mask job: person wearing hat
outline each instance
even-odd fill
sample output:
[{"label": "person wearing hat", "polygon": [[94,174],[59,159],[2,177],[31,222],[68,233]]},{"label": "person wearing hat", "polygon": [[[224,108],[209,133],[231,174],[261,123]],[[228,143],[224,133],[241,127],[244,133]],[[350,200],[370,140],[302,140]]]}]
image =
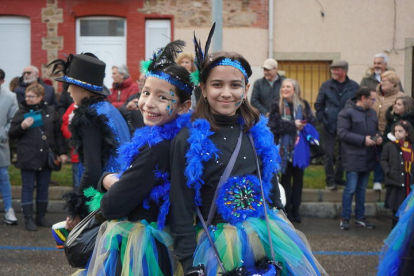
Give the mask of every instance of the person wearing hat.
[{"label": "person wearing hat", "polygon": [[[69,84],[68,91],[77,106],[69,128],[72,134],[72,139],[79,155],[79,159],[83,167],[83,172],[78,190],[72,194],[68,195],[68,202],[73,202],[73,198],[80,197],[84,200],[83,195],[84,190],[90,187],[96,188],[98,182],[103,172],[118,172],[122,165],[117,161],[117,148],[124,143],[130,141],[130,133],[127,124],[118,110],[105,99],[109,94],[108,90],[104,88],[103,82],[106,64],[91,54],[87,53],[85,54],[70,55],[66,61],[60,60],[56,60],[49,64],[49,66],[53,65],[53,70],[55,74],[61,72],[65,75],[56,78],[57,81]],[[77,209],[70,206],[70,210],[68,227],[74,226],[71,222],[81,219],[85,212],[81,215],[75,211]]]},{"label": "person wearing hat", "polygon": [[272,59],[266,59],[262,67],[264,72],[264,77],[255,81],[253,88],[251,99],[251,103],[262,115],[268,116],[270,111],[270,105],[275,99],[279,100],[279,93],[281,85],[285,77],[278,74],[278,64],[276,60]]},{"label": "person wearing hat", "polygon": [[[347,77],[348,67],[348,61],[336,61],[331,64],[330,69],[332,78],[326,81],[321,85],[317,99],[314,105],[318,121],[323,124],[322,133],[322,142],[325,153],[325,158],[324,165],[326,177],[326,184],[328,189],[335,190],[337,185],[344,185],[342,163],[340,150],[341,144],[337,137],[337,121],[339,112],[344,108],[347,101],[355,96],[356,91],[359,89],[359,84]],[[334,152],[336,142],[338,146],[338,154],[335,156]]]}]

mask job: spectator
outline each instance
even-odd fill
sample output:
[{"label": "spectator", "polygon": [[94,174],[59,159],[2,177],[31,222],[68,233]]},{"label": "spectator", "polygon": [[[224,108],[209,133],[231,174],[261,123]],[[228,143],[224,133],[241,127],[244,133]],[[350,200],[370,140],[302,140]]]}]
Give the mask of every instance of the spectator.
[{"label": "spectator", "polygon": [[140,97],[140,93],[137,93],[130,96],[123,106],[120,107],[119,110],[122,115],[127,123],[130,130],[131,135],[133,135],[136,129],[140,128],[145,126],[143,119],[142,113],[140,111],[138,106],[138,102]]},{"label": "spectator", "polygon": [[30,66],[25,67],[23,72],[23,76],[19,78],[19,85],[14,91],[17,95],[17,99],[19,104],[25,100],[25,90],[29,85],[37,82],[43,86],[45,91],[44,102],[45,104],[53,106],[57,104],[57,102],[54,88],[52,86],[45,84],[39,76],[39,72],[38,68],[32,65],[28,65]]},{"label": "spectator", "polygon": [[[322,142],[325,153],[324,165],[326,177],[326,184],[328,189],[336,191],[337,185],[344,185],[341,155],[341,143],[337,136],[337,121],[339,112],[344,108],[347,101],[355,96],[355,94],[359,87],[358,84],[347,76],[348,68],[348,62],[344,61],[338,61],[331,64],[331,70],[332,78],[321,85],[317,99],[314,105],[318,121],[323,124],[322,133]],[[339,153],[335,156],[335,149],[336,145]]]},{"label": "spectator", "polygon": [[[366,86],[370,88],[372,90],[376,90],[377,87],[381,80],[381,74],[389,70],[388,65],[389,59],[387,55],[385,54],[379,53],[374,56],[374,59],[373,66],[369,68],[364,77],[360,82],[360,86]],[[400,91],[403,91],[402,85],[400,81],[399,82]]]},{"label": "spectator", "polygon": [[383,145],[385,145],[389,140],[387,136],[391,131],[392,126],[397,122],[402,120],[407,121],[413,126],[414,124],[414,101],[412,97],[408,96],[399,96],[395,101],[393,105],[388,108],[385,116],[386,118],[386,125],[384,130],[383,137],[384,142]]},{"label": "spectator", "polygon": [[381,158],[381,165],[385,174],[385,185],[387,189],[384,207],[391,209],[393,214],[392,219],[392,229],[398,222],[397,212],[403,202],[411,191],[410,187],[414,182],[414,166],[412,166],[414,159],[413,145],[414,141],[414,132],[413,127],[409,121],[398,121],[393,125],[392,134],[392,142],[388,143],[384,146]]},{"label": "spectator", "polygon": [[[81,174],[82,170],[79,169],[79,158],[74,146],[73,147],[73,141],[68,142],[71,144],[70,148],[70,152],[72,167],[72,178],[73,188],[76,189],[79,187]],[[62,134],[65,139],[69,139],[73,136],[72,135],[69,129],[69,126],[71,122],[74,115],[74,110],[75,110],[77,106],[73,102],[66,111],[62,117],[62,123],[61,128]]]},{"label": "spectator", "polygon": [[11,189],[8,172],[8,167],[10,164],[10,153],[8,137],[8,133],[12,119],[18,109],[18,106],[15,94],[8,91],[4,84],[5,80],[5,72],[0,68],[0,192],[2,196],[5,211],[4,218],[4,223],[14,225],[18,223],[12,205],[12,200]]},{"label": "spectator", "polygon": [[9,91],[14,92],[19,85],[19,77],[15,77],[10,81],[9,86]]},{"label": "spectator", "polygon": [[356,94],[356,104],[353,99],[348,101],[346,107],[339,113],[337,134],[342,143],[342,148],[343,166],[346,173],[346,186],[343,192],[342,207],[342,212],[340,225],[340,229],[345,230],[349,230],[349,223],[351,216],[351,208],[353,196],[355,193],[355,225],[372,229],[376,227],[365,219],[365,194],[370,172],[375,164],[375,146],[382,144],[382,139],[379,134],[376,114],[372,107],[376,99],[376,92],[371,90],[367,87],[361,87]]},{"label": "spectator", "polygon": [[304,169],[302,166],[298,166],[295,161],[296,154],[293,152],[297,150],[295,146],[298,140],[300,131],[304,130],[308,123],[316,127],[316,120],[307,101],[300,98],[300,87],[297,81],[293,79],[285,79],[282,83],[279,100],[274,100],[271,106],[268,124],[275,137],[275,142],[279,145],[281,160],[282,174],[281,183],[285,190],[286,194],[286,204],[285,208],[289,220],[301,223],[301,218],[299,212],[299,207],[301,203],[303,185]]},{"label": "spectator", "polygon": [[138,80],[136,82],[138,85],[139,89],[138,93],[141,93],[144,85],[145,83],[145,78],[146,80],[145,74],[141,73]]},{"label": "spectator", "polygon": [[276,99],[279,99],[279,93],[281,85],[285,77],[278,74],[278,64],[276,60],[272,59],[266,59],[262,67],[264,71],[264,77],[255,81],[251,97],[251,104],[262,114],[268,117],[269,115],[271,103]]},{"label": "spectator", "polygon": [[190,73],[196,71],[196,68],[194,62],[194,55],[191,53],[181,53],[177,58],[176,63],[181,66],[182,66],[187,69]]},{"label": "spectator", "polygon": [[63,86],[63,89],[58,102],[57,105],[57,111],[61,117],[63,116],[66,111],[73,103],[74,102],[67,90],[69,85],[67,83],[63,83],[62,88]]},{"label": "spectator", "polygon": [[[55,107],[46,105],[44,100],[45,90],[41,84],[34,83],[25,89],[25,100],[21,104],[13,119],[9,133],[10,138],[17,139],[17,160],[16,167],[21,169],[22,185],[21,203],[25,220],[26,229],[30,231],[37,231],[37,226],[48,227],[52,225],[45,217],[48,203],[48,190],[51,174],[51,169],[48,165],[48,150],[50,149],[58,153],[60,161],[65,163],[67,159],[65,142],[60,130],[60,119],[55,112]],[[31,111],[41,111],[41,116],[42,126],[32,127],[35,121],[33,116],[27,117],[24,115]],[[36,218],[34,222],[33,218],[33,193],[36,181]]]},{"label": "spectator", "polygon": [[[373,107],[377,114],[378,120],[378,127],[381,135],[385,136],[388,134],[384,133],[386,124],[386,113],[389,107],[393,105],[398,97],[404,96],[405,94],[399,91],[399,87],[398,84],[400,80],[398,76],[395,72],[391,71],[387,71],[381,74],[381,80],[380,85],[377,86],[377,94],[378,92],[377,100]],[[377,152],[377,159],[374,169],[374,184],[373,186],[374,190],[381,190],[381,183],[383,182],[384,178],[383,172],[379,161],[381,157],[382,147],[378,147]]]},{"label": "spectator", "polygon": [[117,66],[113,66],[112,69],[113,86],[110,90],[112,94],[108,96],[108,101],[112,103],[112,105],[118,108],[122,106],[132,94],[138,93],[139,89],[137,84],[132,79],[129,74],[128,68],[124,65]]},{"label": "spectator", "polygon": [[[121,144],[130,141],[130,136],[128,127],[118,110],[106,101],[106,97],[109,93],[104,88],[103,83],[105,68],[106,64],[88,52],[87,54],[71,55],[71,57],[67,62],[63,64],[62,60],[55,60],[49,65],[54,65],[55,70],[60,66],[67,69],[64,76],[56,78],[57,81],[68,83],[69,85],[68,91],[78,107],[74,112],[74,116],[69,127],[75,147],[79,155],[79,159],[84,168],[80,184],[77,193],[72,193],[69,197],[69,203],[73,200],[78,200],[85,203],[85,199],[83,195],[84,190],[90,187],[95,188],[101,176],[104,171],[115,172],[119,171],[121,166],[117,159],[118,154],[116,150]],[[76,225],[82,217],[85,204],[81,204],[72,209],[70,209],[76,211],[68,215],[66,228],[71,229]],[[61,71],[54,70],[54,74]]]}]

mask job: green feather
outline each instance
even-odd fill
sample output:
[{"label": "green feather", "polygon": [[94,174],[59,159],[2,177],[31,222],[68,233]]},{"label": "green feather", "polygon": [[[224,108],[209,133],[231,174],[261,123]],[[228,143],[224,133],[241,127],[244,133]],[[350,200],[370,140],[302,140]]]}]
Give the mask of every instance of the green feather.
[{"label": "green feather", "polygon": [[102,193],[96,190],[92,187],[90,187],[84,190],[84,196],[91,199],[85,203],[88,205],[90,212],[92,212],[100,208],[100,204],[101,200],[104,195],[104,193]]},{"label": "green feather", "polygon": [[193,84],[197,86],[198,85],[200,84],[200,73],[197,69],[197,71],[191,73],[190,75],[190,79]]},{"label": "green feather", "polygon": [[141,66],[141,73],[146,74],[149,72],[149,68],[153,62],[154,61],[150,59],[150,60],[147,61],[143,60],[140,62]]}]

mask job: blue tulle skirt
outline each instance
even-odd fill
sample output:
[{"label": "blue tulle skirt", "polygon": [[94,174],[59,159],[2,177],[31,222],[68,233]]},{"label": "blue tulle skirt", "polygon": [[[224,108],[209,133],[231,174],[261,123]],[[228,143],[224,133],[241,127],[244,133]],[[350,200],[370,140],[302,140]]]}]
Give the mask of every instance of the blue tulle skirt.
[{"label": "blue tulle skirt", "polygon": [[384,245],[380,254],[380,263],[379,263],[377,276],[390,276],[399,275],[403,266],[404,259],[405,259],[410,241],[414,233],[414,195],[412,191],[400,207],[397,213],[399,220],[397,224],[384,242]]}]

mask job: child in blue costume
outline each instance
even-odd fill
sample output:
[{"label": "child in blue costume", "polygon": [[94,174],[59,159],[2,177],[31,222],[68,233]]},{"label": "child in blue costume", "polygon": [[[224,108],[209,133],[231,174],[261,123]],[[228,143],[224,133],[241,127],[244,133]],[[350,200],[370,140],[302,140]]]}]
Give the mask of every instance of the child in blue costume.
[{"label": "child in blue costume", "polygon": [[49,66],[53,66],[54,73],[62,72],[64,76],[56,78],[57,81],[69,84],[68,91],[78,107],[74,112],[74,115],[69,128],[72,134],[72,142],[79,154],[79,158],[83,168],[83,173],[80,181],[80,185],[77,191],[66,195],[69,214],[67,220],[67,229],[72,229],[81,219],[87,215],[87,211],[83,194],[86,189],[90,187],[95,188],[102,174],[106,171],[116,172],[121,169],[121,164],[117,159],[117,148],[124,143],[130,141],[130,135],[128,127],[120,112],[107,101],[108,92],[104,87],[103,82],[106,64],[90,53],[85,54],[69,55],[66,61],[58,59],[52,62]]},{"label": "child in blue costume", "polygon": [[[123,145],[119,150],[121,163],[125,164],[118,174],[110,173],[103,174],[98,184],[99,191],[91,202],[92,210],[100,206],[102,214],[108,220],[102,224],[97,237],[93,254],[85,270],[77,272],[81,275],[127,275],[160,276],[173,275],[173,269],[168,248],[172,243],[172,239],[164,230],[169,207],[169,192],[170,188],[169,169],[169,156],[170,142],[180,130],[184,126],[189,122],[190,114],[186,114],[191,106],[191,94],[193,89],[188,71],[174,62],[177,54],[186,44],[182,41],[178,40],[170,43],[154,55],[152,59],[141,63],[141,70],[147,77],[138,104],[146,126],[136,130],[131,142]],[[89,189],[86,194],[94,194]]]},{"label": "child in blue costume", "polygon": [[[267,207],[267,220],[265,215],[264,202],[280,207],[280,198],[271,194],[280,160],[273,136],[267,126],[267,119],[260,117],[257,111],[247,102],[248,80],[252,72],[249,64],[240,54],[228,52],[220,52],[208,54],[208,45],[203,52],[196,41],[196,53],[198,70],[192,80],[199,79],[202,96],[198,102],[191,125],[182,129],[171,144],[171,154],[170,228],[174,239],[174,253],[182,264],[185,275],[254,275],[275,275],[275,266],[269,265],[269,259],[280,264],[282,275],[325,275],[324,271],[313,256],[310,250],[293,227],[279,211],[272,211]],[[241,146],[229,178],[218,191],[215,198],[216,189],[239,139],[241,138]],[[209,237],[200,225],[194,226],[194,210],[207,220],[212,205],[217,207],[217,212],[213,212],[211,224],[207,226],[209,233]],[[260,174],[256,163],[256,151],[260,166]],[[259,174],[264,188],[262,194]],[[215,243],[215,249],[210,242],[210,238]],[[278,195],[277,187],[272,193]],[[216,249],[220,260],[215,255]],[[261,272],[251,272],[256,269]],[[266,200],[261,197],[264,193]]]}]

